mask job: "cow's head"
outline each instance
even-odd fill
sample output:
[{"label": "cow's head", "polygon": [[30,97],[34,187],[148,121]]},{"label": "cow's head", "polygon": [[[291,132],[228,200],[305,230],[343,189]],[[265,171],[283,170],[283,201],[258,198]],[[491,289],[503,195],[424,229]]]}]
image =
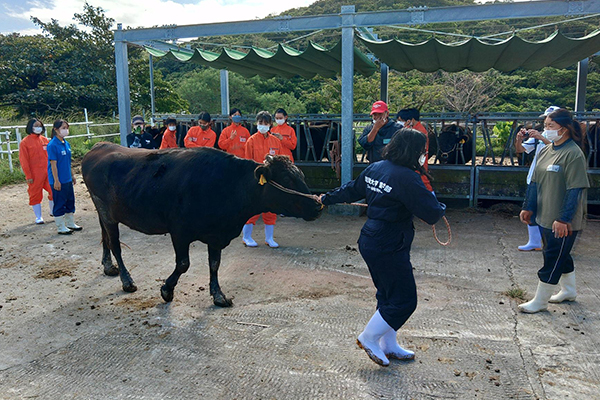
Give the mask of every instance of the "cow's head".
[{"label": "cow's head", "polygon": [[[294,165],[288,157],[284,156],[275,156],[267,155],[264,163],[255,169],[255,177],[265,188],[265,201],[270,211],[279,214],[301,218],[310,221],[317,219],[320,215],[321,211],[323,207],[321,203],[312,198],[306,197],[299,194],[287,192],[290,191],[311,195],[305,180],[304,175],[300,169]],[[282,188],[277,188],[278,183]]]},{"label": "cow's head", "polygon": [[471,139],[470,130],[454,124],[445,127],[440,133],[438,138],[440,161],[443,164],[447,163],[449,158],[456,159],[450,156],[455,154],[457,149],[460,144],[464,145],[466,143]]}]

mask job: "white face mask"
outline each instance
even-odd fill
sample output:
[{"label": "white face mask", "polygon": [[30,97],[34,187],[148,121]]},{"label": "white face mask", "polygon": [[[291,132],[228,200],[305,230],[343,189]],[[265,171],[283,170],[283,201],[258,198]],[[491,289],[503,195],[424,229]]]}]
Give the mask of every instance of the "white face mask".
[{"label": "white face mask", "polygon": [[277,124],[278,125],[282,125],[287,121],[284,119],[277,119],[275,120]]},{"label": "white face mask", "polygon": [[564,135],[560,135],[558,130],[545,130],[543,134],[547,139],[553,142],[559,141],[562,137]]},{"label": "white face mask", "polygon": [[398,124],[402,127],[406,126],[405,125],[405,122],[403,121],[397,121]]},{"label": "white face mask", "polygon": [[426,156],[427,155],[423,154],[419,157],[418,163],[422,166],[425,164],[426,160]]},{"label": "white face mask", "polygon": [[268,132],[270,128],[270,126],[266,125],[259,125],[261,124],[257,125],[257,130],[262,134],[264,134]]},{"label": "white face mask", "polygon": [[69,135],[69,129],[60,129],[59,131],[59,135],[64,138],[65,137]]},{"label": "white face mask", "polygon": [[168,125],[168,129],[171,131],[175,131],[176,130],[176,126],[171,126],[173,125],[169,126]]},{"label": "white face mask", "polygon": [[32,132],[33,130],[33,133],[37,134],[41,134],[43,130],[43,128],[41,127],[33,127]]}]

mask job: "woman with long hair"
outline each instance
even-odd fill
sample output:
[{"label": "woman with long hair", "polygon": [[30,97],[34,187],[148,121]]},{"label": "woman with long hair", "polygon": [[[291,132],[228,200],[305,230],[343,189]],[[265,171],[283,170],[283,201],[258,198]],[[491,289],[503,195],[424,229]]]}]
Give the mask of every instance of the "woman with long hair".
[{"label": "woman with long hair", "polygon": [[[586,160],[582,149],[584,145],[584,135],[579,124],[573,120],[572,114],[567,109],[559,109],[547,115],[544,125],[545,129],[544,134],[552,143],[540,151],[520,216],[522,223],[531,224],[531,218],[535,214],[535,221],[539,227],[542,238],[544,263],[538,274],[539,280],[535,296],[531,301],[519,305],[520,312],[535,313],[546,310],[549,302],[573,301],[576,297],[574,263],[570,253],[579,232],[583,229],[587,207],[587,190],[590,186],[586,169]],[[558,284],[560,284],[560,292],[553,296]]]},{"label": "woman with long hair", "polygon": [[383,160],[372,164],[355,180],[335,190],[321,196],[321,201],[326,205],[344,202],[352,202],[366,197],[368,219],[362,228],[358,242],[359,250],[367,265],[376,288],[377,310],[357,339],[358,346],[365,350],[370,359],[381,366],[389,366],[389,358],[404,360],[414,359],[414,352],[404,349],[397,343],[396,332],[411,316],[417,305],[417,292],[410,259],[410,250],[414,235],[413,215],[430,224],[435,224],[445,213],[445,205],[439,202],[433,193],[426,188],[420,174],[428,174],[423,167],[426,156],[426,137],[418,131],[405,128],[396,132],[382,152]]}]

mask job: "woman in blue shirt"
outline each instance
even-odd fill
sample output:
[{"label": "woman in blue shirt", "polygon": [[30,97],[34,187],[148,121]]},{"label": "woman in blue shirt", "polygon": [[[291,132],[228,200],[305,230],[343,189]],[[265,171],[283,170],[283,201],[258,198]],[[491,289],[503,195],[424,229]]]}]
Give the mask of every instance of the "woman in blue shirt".
[{"label": "woman in blue shirt", "polygon": [[357,344],[366,351],[371,360],[382,366],[389,365],[389,358],[404,360],[414,359],[414,353],[399,346],[396,339],[396,332],[408,319],[416,309],[417,301],[417,292],[410,259],[410,249],[414,236],[413,215],[433,225],[445,214],[445,205],[439,202],[433,193],[425,187],[420,174],[426,174],[424,168],[426,137],[418,131],[404,128],[396,132],[382,152],[383,160],[372,164],[355,180],[321,197],[322,202],[326,205],[344,202],[352,202],[366,197],[368,219],[362,229],[358,242],[360,252],[367,265],[376,288],[377,310],[357,340]]},{"label": "woman in blue shirt", "polygon": [[48,157],[48,174],[49,182],[52,187],[54,202],[53,213],[59,234],[70,234],[74,231],[79,231],[83,228],[74,223],[73,215],[75,211],[75,199],[73,187],[74,182],[71,172],[71,149],[69,144],[66,139],[69,134],[69,124],[63,120],[58,120],[54,122],[52,132],[52,138],[47,147]]}]

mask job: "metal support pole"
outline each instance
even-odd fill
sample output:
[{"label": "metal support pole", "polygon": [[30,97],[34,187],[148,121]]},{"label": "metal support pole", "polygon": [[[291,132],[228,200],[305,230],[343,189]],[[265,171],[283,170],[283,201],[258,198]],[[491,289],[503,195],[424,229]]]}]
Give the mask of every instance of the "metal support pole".
[{"label": "metal support pole", "polygon": [[150,85],[151,107],[151,115],[150,122],[151,120],[151,125],[154,126],[155,104],[155,96],[154,75],[153,61],[153,57],[150,53],[149,58],[149,71]]},{"label": "metal support pole", "polygon": [[221,69],[220,72],[221,96],[221,115],[228,115],[230,110],[229,87],[229,79],[228,70],[225,69]]},{"label": "metal support pole", "polygon": [[127,42],[122,39],[122,25],[118,23],[115,33],[115,53],[116,75],[118,99],[120,134],[121,145],[126,146],[126,136],[130,133],[131,125],[130,91],[128,63]]},{"label": "metal support pole", "polygon": [[575,112],[584,112],[585,110],[586,93],[587,79],[589,67],[589,58],[587,58],[578,62],[577,77],[576,97],[575,104]]},{"label": "metal support pole", "polygon": [[342,85],[341,108],[341,123],[342,127],[341,138],[341,183],[344,184],[353,180],[354,150],[353,107],[353,86],[354,64],[354,20],[355,6],[341,6],[342,26],[342,60],[341,71]]},{"label": "metal support pole", "polygon": [[383,102],[389,103],[388,84],[389,68],[387,64],[383,63],[381,63],[381,69],[380,67],[381,75],[381,89],[380,100],[385,101]]},{"label": "metal support pole", "polygon": [[89,126],[89,120],[88,115],[87,108],[84,108],[85,125],[86,129],[87,139],[90,140],[91,138],[91,136]]}]

